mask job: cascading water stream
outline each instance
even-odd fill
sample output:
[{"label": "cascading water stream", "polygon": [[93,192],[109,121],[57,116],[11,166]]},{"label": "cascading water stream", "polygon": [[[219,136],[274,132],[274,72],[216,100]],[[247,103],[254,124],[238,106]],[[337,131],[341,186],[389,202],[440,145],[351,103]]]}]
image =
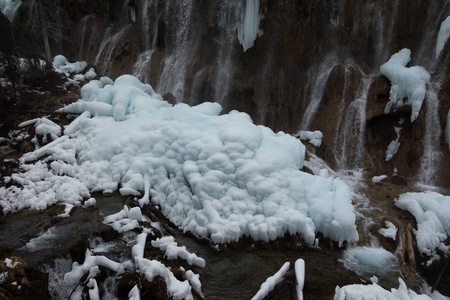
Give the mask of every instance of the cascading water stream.
[{"label": "cascading water stream", "polygon": [[438,66],[437,64],[438,62],[433,54],[435,50],[437,34],[439,31],[441,23],[450,13],[450,0],[443,0],[441,1],[431,2],[424,16],[427,21],[425,31],[423,31],[427,33],[420,41],[420,45],[418,53],[416,54],[417,60],[420,64],[422,66],[430,72],[434,72]]},{"label": "cascading water stream", "polygon": [[438,108],[439,110],[439,100],[436,92],[440,87],[428,83],[425,104],[426,102],[426,115],[425,113],[426,121],[425,134],[423,142],[423,153],[418,176],[418,184],[433,185],[436,180],[442,154],[439,149],[441,136],[442,132],[440,124]]},{"label": "cascading water stream", "polygon": [[[346,68],[345,72],[344,85],[343,91],[340,103],[339,104],[339,108],[337,116],[338,118],[336,132],[340,132],[344,116],[345,116],[346,102],[345,100],[347,95],[347,83],[349,79],[349,70]],[[334,138],[334,147],[333,152],[337,165],[342,165],[342,158],[346,159],[345,158],[345,154],[343,153],[338,153],[337,149],[339,149],[339,145],[338,142],[340,135],[335,133]],[[344,148],[342,152],[345,152],[345,148]]]},{"label": "cascading water stream", "polygon": [[191,61],[190,54],[194,53],[192,46],[188,42],[189,28],[191,20],[192,0],[185,0],[174,3],[168,0],[166,8],[166,18],[165,20],[166,32],[169,36],[169,46],[171,49],[164,60],[164,68],[158,81],[158,84],[156,90],[161,94],[171,93],[177,100],[177,102],[181,102],[183,99],[186,73],[188,65]]},{"label": "cascading water stream", "polygon": [[[92,15],[88,15],[84,17],[82,21],[82,28],[79,41],[78,43],[79,47],[78,56],[79,60],[82,60],[84,50],[85,40],[86,40],[85,37],[87,26],[90,20],[91,20],[95,17]],[[90,46],[90,40],[89,41],[88,50]]]},{"label": "cascading water stream", "polygon": [[151,58],[156,49],[156,45],[158,33],[158,18],[157,20],[158,10],[157,4],[153,1],[144,1],[142,5],[141,11],[141,15],[139,20],[139,24],[141,32],[141,38],[142,48],[143,52],[139,54],[135,64],[133,68],[133,75],[140,79],[143,83],[149,83],[149,77]]},{"label": "cascading water stream", "polygon": [[350,170],[364,167],[364,158],[365,154],[364,143],[364,135],[366,128],[366,114],[367,94],[372,80],[372,76],[366,76],[361,79],[355,99],[345,109],[345,97],[342,98],[339,111],[340,119],[335,134],[333,154],[336,161],[337,168],[340,170]]},{"label": "cascading water stream", "polygon": [[[356,169],[364,167],[364,159],[365,153],[364,142],[364,138],[366,122],[366,112],[367,96],[370,85],[372,81],[372,76],[362,78],[357,91],[356,99],[351,102],[345,110],[340,112],[341,116],[346,115],[336,128],[333,153],[335,158],[338,170],[347,170]],[[341,101],[345,101],[344,97]]]},{"label": "cascading water stream", "polygon": [[104,34],[104,38],[105,37],[102,41],[97,52],[97,54],[94,61],[94,65],[97,66],[101,58],[103,52],[105,48],[109,41],[110,35],[110,33],[112,29],[113,28],[109,27]]},{"label": "cascading water stream", "polygon": [[116,48],[117,44],[128,30],[129,26],[124,27],[118,32],[111,36],[112,27],[108,28],[104,36],[105,36],[100,46],[95,59],[94,64],[100,71],[100,72],[106,76],[109,75],[113,61],[112,55],[115,48]]},{"label": "cascading water stream", "polygon": [[232,74],[231,74],[233,65],[232,58],[232,53],[234,46],[234,40],[236,39],[237,21],[239,16],[238,3],[240,1],[221,1],[217,18],[217,22],[220,29],[220,36],[218,42],[218,55],[217,64],[215,65],[216,71],[216,77],[214,87],[214,100],[219,103],[222,103],[228,92]]}]

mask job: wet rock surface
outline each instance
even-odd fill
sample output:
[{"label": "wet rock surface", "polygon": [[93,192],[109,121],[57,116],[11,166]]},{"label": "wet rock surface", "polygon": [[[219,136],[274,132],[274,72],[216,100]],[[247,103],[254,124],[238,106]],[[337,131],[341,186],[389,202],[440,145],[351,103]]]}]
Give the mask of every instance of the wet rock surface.
[{"label": "wet rock surface", "polygon": [[[294,263],[300,257],[306,261],[306,272],[304,294],[305,299],[330,299],[334,295],[335,287],[359,283],[363,280],[369,282],[369,277],[361,277],[343,267],[341,260],[343,250],[326,239],[320,238],[319,248],[313,248],[304,244],[302,240],[296,237],[288,236],[269,243],[257,242],[244,238],[239,242],[226,245],[213,245],[208,241],[184,234],[163,217],[157,209],[151,206],[146,206],[143,211],[152,221],[160,224],[160,230],[152,229],[156,237],[163,235],[172,235],[179,244],[187,247],[189,251],[205,259],[206,268],[191,266],[182,260],[166,260],[163,252],[151,246],[150,240],[155,239],[148,237],[143,257],[159,260],[172,269],[176,277],[183,281],[184,271],[178,270],[181,266],[200,275],[203,293],[207,299],[249,299],[258,291],[260,284],[275,273],[286,262]],[[10,257],[22,257],[27,266],[23,277],[39,290],[46,288],[46,273],[50,274],[49,294],[60,295],[52,289],[67,289],[61,278],[65,275],[56,267],[59,260],[82,262],[84,250],[106,243],[113,246],[96,254],[118,261],[131,256],[129,242],[131,237],[140,232],[130,232],[126,234],[104,234],[112,229],[102,223],[104,216],[117,212],[132,200],[113,193],[111,196],[94,195],[100,205],[89,209],[75,208],[68,218],[60,218],[56,216],[63,211],[62,207],[54,206],[44,211],[24,211],[6,216],[2,218],[0,241],[3,250],[1,260]],[[384,249],[399,254],[399,238],[395,241],[383,237],[377,231],[384,226],[384,221],[390,221],[403,231],[407,225],[415,226],[413,217],[396,207],[393,200],[401,193],[411,191],[406,187],[399,187],[387,181],[367,186],[365,191],[370,197],[371,208],[363,213],[374,221],[369,227],[359,224],[361,238],[358,244],[365,245],[372,235],[376,235]],[[138,284],[143,294],[148,292],[150,299],[166,299],[165,282],[157,278],[151,282],[133,272],[118,276],[104,269],[101,275],[96,278],[100,286],[115,277],[114,282],[109,291],[113,295],[124,297],[134,285]],[[266,299],[296,299],[295,286],[295,277],[292,269]],[[409,288],[419,291],[422,283],[413,266],[405,265],[400,268]],[[379,284],[385,288],[397,288],[399,273],[394,273],[388,276],[379,276]],[[429,285],[434,284],[436,277],[434,273],[420,265],[420,259],[416,269],[430,280]],[[446,273],[439,286],[445,293],[445,285],[448,277]],[[442,269],[442,262],[435,265],[433,270]],[[70,271],[69,264],[63,270]],[[53,278],[60,277],[59,283]]]},{"label": "wet rock surface", "polygon": [[[183,102],[191,104],[213,101],[221,103],[225,112],[235,109],[246,112],[259,124],[267,125],[276,131],[281,130],[292,133],[302,130],[321,130],[324,134],[323,146],[317,151],[331,166],[345,169],[359,166],[359,155],[355,158],[352,150],[359,146],[352,136],[359,130],[363,130],[366,168],[376,173],[384,173],[395,168],[411,181],[416,181],[426,155],[423,146],[425,142],[426,110],[424,103],[418,119],[412,124],[408,124],[410,109],[401,109],[385,116],[384,108],[389,98],[390,82],[379,73],[379,67],[401,48],[408,48],[413,52],[410,66],[421,65],[431,74],[431,83],[440,85],[438,92],[439,103],[438,112],[441,129],[445,128],[447,114],[450,106],[448,69],[449,53],[447,44],[438,60],[434,58],[435,45],[440,23],[450,14],[450,7],[447,2],[430,0],[365,3],[351,0],[343,1],[260,1],[261,33],[253,47],[244,52],[237,38],[237,27],[240,22],[241,0],[202,3],[198,1],[177,2],[166,4],[160,1],[98,1],[94,5],[85,1],[61,2],[58,8],[68,17],[56,25],[62,29],[51,45],[54,53],[63,53],[71,60],[85,60],[96,67],[97,73],[114,78],[125,73],[132,73],[151,85],[171,103]],[[356,113],[354,101],[366,77],[372,77],[372,82],[367,97],[365,126],[360,126],[353,121],[344,126],[343,122]],[[439,150],[443,162],[436,168],[435,185],[449,186],[450,153],[442,134]],[[399,152],[390,163],[384,160],[384,151],[395,135],[393,128],[400,119],[406,120],[402,129]],[[16,30],[21,31],[33,10],[28,4],[23,4],[18,13]],[[316,100],[321,101],[308,129],[302,127],[310,103]],[[332,70],[320,96],[313,93],[321,80],[324,70]],[[17,41],[25,53],[29,47],[23,34],[18,36]],[[348,134],[346,145],[334,138],[335,134]],[[344,163],[341,156],[349,156]]]}]

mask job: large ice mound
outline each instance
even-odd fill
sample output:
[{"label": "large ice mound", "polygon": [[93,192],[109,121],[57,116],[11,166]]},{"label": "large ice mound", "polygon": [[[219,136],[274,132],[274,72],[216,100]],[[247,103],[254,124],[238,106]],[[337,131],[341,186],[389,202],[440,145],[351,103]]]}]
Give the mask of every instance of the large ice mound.
[{"label": "large ice mound", "polygon": [[345,182],[321,172],[322,176],[315,176],[299,171],[303,164],[305,148],[298,139],[282,132],[275,133],[267,127],[254,125],[247,114],[235,111],[219,116],[222,108],[218,103],[205,103],[192,107],[185,104],[169,105],[150,86],[129,75],[123,75],[114,82],[106,80],[92,81],[82,88],[82,99],[61,110],[81,115],[65,128],[64,135],[51,143],[23,157],[22,162],[29,162],[45,157],[50,166],[49,171],[45,163],[23,164],[29,171],[8,180],[20,181],[21,187],[0,188],[0,203],[5,213],[26,207],[41,208],[56,202],[78,205],[94,191],[110,192],[119,190],[122,195],[135,195],[142,206],[152,201],[176,225],[201,237],[209,237],[216,243],[236,241],[242,236],[248,236],[256,240],[271,241],[288,233],[301,235],[307,243],[313,244],[317,231],[338,242],[358,240],[350,188]]}]

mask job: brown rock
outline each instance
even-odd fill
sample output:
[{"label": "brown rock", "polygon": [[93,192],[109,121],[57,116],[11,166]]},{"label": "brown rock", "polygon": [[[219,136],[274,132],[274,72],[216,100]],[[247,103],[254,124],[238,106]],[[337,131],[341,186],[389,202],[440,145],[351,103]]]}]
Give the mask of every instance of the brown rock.
[{"label": "brown rock", "polygon": [[87,238],[82,238],[78,240],[70,247],[70,252],[72,259],[73,262],[78,262],[79,264],[83,264],[85,257],[86,250],[89,248],[89,242]]}]

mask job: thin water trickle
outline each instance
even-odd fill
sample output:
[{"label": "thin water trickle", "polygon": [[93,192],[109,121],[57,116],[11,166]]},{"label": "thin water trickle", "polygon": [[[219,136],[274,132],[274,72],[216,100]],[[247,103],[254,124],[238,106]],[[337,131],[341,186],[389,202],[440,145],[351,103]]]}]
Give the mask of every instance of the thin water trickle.
[{"label": "thin water trickle", "polygon": [[332,70],[336,64],[336,60],[334,55],[329,55],[324,61],[317,70],[312,71],[313,77],[312,89],[309,96],[309,104],[304,113],[300,127],[300,130],[309,130],[312,128],[309,128],[320,105],[329,76]]}]

